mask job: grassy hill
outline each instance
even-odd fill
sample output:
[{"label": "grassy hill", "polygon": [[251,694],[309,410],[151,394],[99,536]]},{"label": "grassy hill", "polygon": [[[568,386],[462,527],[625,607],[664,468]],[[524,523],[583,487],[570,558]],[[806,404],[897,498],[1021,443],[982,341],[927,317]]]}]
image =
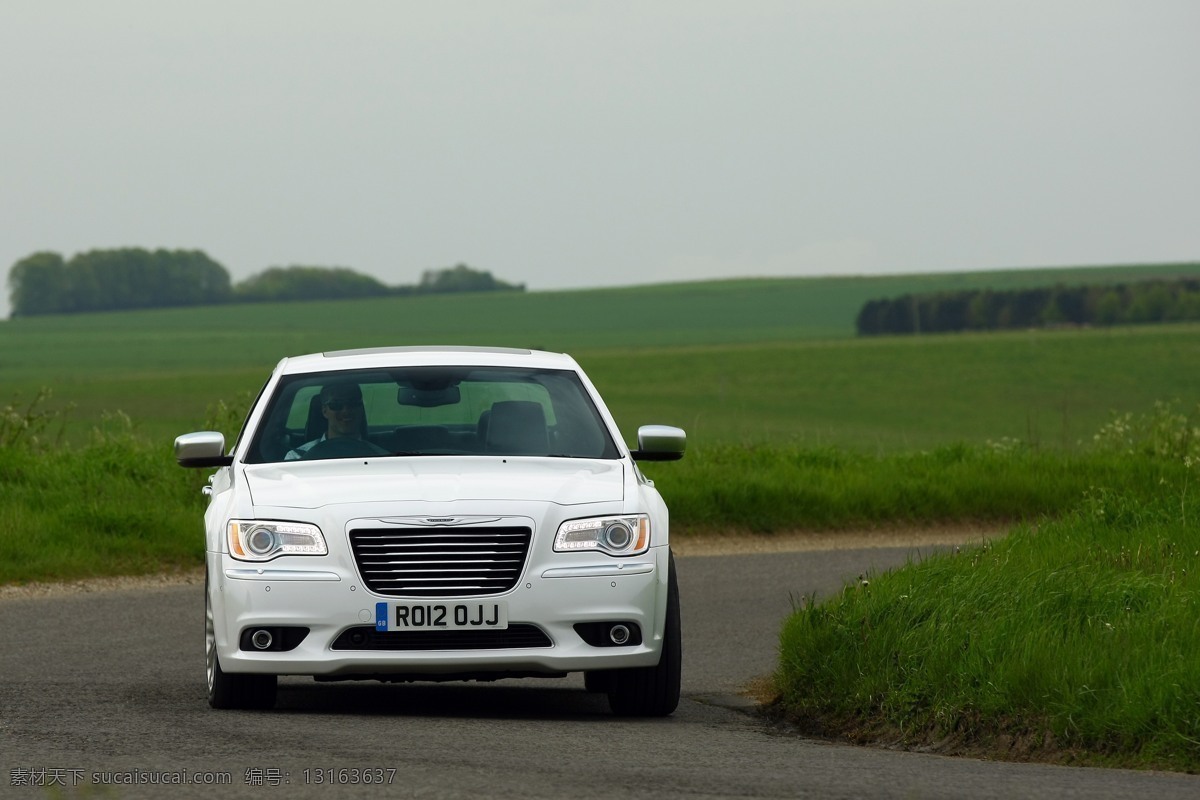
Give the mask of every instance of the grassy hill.
[{"label": "grassy hill", "polygon": [[227,306],[15,319],[0,324],[0,383],[8,396],[29,397],[41,387],[51,387],[57,404],[75,403],[74,415],[85,429],[107,412],[122,410],[149,436],[169,438],[201,423],[208,405],[256,391],[281,355],[354,347],[432,343],[509,345],[571,352],[585,365],[630,433],[642,421],[674,422],[693,429],[694,441],[791,441],[889,449],[1009,436],[1066,447],[1107,418],[1111,410],[1145,410],[1155,399],[1196,398],[1200,380],[1184,369],[1200,344],[1200,328],[1184,325],[1125,330],[1045,331],[862,341],[853,337],[854,317],[865,299],[941,289],[1130,281],[1200,272],[1200,264],[1189,264],[895,276],[734,280],[581,291],[426,296],[314,303]]}]

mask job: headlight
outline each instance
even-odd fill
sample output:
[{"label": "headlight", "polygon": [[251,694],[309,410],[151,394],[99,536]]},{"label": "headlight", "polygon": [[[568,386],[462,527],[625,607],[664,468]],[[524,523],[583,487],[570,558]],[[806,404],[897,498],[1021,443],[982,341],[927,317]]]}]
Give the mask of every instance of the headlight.
[{"label": "headlight", "polygon": [[300,523],[232,520],[228,523],[227,532],[229,551],[234,558],[247,561],[266,561],[281,555],[327,555],[327,547],[321,531],[314,525]]},{"label": "headlight", "polygon": [[650,541],[650,520],[644,515],[607,517],[568,521],[560,525],[554,543],[554,550],[560,552],[588,550],[599,550],[611,555],[624,556],[640,554],[648,549]]}]

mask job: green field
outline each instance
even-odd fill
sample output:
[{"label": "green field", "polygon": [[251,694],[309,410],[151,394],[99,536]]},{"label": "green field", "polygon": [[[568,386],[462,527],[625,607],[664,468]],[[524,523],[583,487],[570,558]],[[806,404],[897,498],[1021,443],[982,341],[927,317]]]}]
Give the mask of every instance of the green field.
[{"label": "green field", "polygon": [[644,422],[668,422],[688,428],[693,448],[711,443],[778,442],[890,450],[1013,437],[1042,446],[1071,448],[1115,411],[1142,411],[1158,400],[1200,396],[1200,376],[1186,369],[1200,347],[1200,326],[1048,331],[863,340],[853,338],[853,317],[864,300],[875,297],[946,288],[1135,280],[1156,275],[1200,274],[1197,265],[881,277],[745,280],[569,292],[451,295],[317,303],[230,306],[14,319],[0,325],[0,399],[27,398],[44,386],[53,389],[53,405],[74,404],[74,435],[117,409],[128,414],[144,436],[165,441],[198,425],[210,404],[256,391],[280,356],[325,350],[398,344],[482,344],[562,350],[574,354],[600,387],[628,438]]}]

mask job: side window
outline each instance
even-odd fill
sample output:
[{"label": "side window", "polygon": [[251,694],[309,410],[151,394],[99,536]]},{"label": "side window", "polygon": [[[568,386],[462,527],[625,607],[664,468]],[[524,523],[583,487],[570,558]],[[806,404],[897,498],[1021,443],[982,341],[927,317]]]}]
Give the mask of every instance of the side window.
[{"label": "side window", "polygon": [[286,426],[289,430],[303,432],[307,423],[310,406],[313,398],[318,395],[320,390],[320,386],[307,386],[301,388],[295,393],[286,422]]}]

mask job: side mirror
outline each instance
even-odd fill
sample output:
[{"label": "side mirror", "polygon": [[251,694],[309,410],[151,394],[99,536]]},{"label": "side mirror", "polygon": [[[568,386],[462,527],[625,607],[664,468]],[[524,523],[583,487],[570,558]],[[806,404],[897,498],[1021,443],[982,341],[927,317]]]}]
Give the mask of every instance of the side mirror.
[{"label": "side mirror", "polygon": [[225,442],[223,433],[212,431],[205,431],[181,435],[175,439],[174,450],[176,461],[181,467],[197,468],[230,466],[234,458],[224,453]]},{"label": "side mirror", "polygon": [[681,429],[673,426],[657,425],[646,425],[638,428],[638,449],[630,453],[633,458],[640,461],[674,461],[682,458],[686,448],[686,433]]}]

